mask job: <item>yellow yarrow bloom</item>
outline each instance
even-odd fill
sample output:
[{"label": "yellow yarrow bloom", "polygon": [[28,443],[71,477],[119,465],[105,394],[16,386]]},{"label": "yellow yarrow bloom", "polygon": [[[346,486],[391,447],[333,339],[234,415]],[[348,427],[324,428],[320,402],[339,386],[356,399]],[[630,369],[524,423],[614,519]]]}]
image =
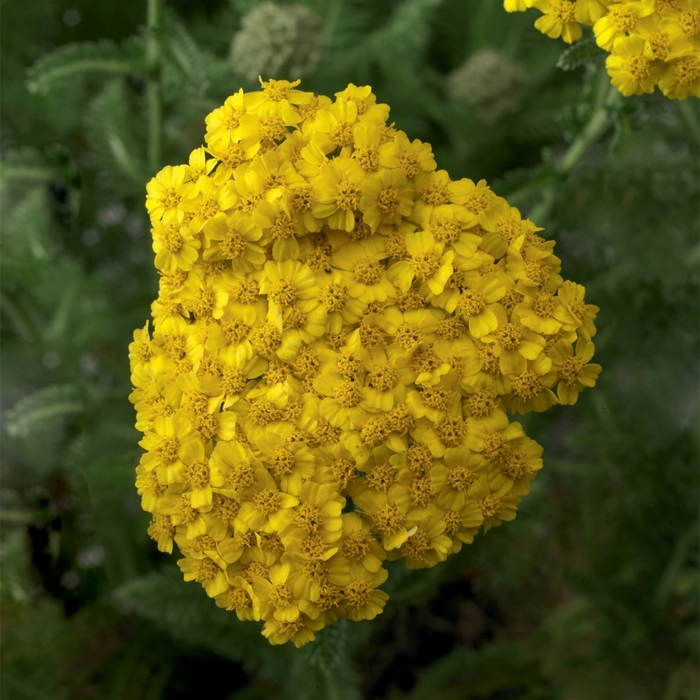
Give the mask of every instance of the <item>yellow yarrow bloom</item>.
[{"label": "yellow yarrow bloom", "polygon": [[598,45],[610,54],[605,63],[613,85],[625,96],[652,93],[657,85],[666,97],[684,100],[691,96],[700,97],[700,0],[504,0],[504,9],[508,12],[522,12],[534,7],[543,14],[535,21],[535,27],[551,38],[561,38],[569,44],[581,39],[583,26],[591,26]]},{"label": "yellow yarrow bloom", "polygon": [[[135,483],[143,508],[153,516],[147,531],[161,552],[180,550],[184,580],[198,582],[219,607],[243,620],[264,621],[263,634],[272,644],[306,645],[320,629],[344,617],[358,622],[381,614],[388,597],[381,588],[390,573],[383,563],[402,559],[411,570],[436,566],[484,531],[515,517],[517,505],[542,466],[542,448],[506,415],[574,403],[583,389],[594,385],[601,368],[592,362],[597,306],[585,303],[585,288],[561,277],[561,262],[535,226],[482,181],[454,180],[435,163],[431,147],[388,125],[389,106],[378,102],[370,87],[350,85],[332,99],[301,91],[298,82],[268,80],[254,93],[237,92],[206,118],[205,146],[192,151],[187,164],[166,167],[148,184],[146,201],[160,283],[150,323],[135,331],[129,354],[137,428],[144,433]],[[662,77],[669,92],[694,90],[692,56],[683,52],[691,38],[671,39],[673,73]],[[650,39],[626,39],[643,61],[649,61]],[[553,19],[563,4],[549,0],[548,11]],[[587,15],[594,19],[599,5],[587,0]],[[534,3],[508,2],[513,11]],[[662,22],[651,29],[675,33]],[[686,35],[694,27],[684,18]]]}]

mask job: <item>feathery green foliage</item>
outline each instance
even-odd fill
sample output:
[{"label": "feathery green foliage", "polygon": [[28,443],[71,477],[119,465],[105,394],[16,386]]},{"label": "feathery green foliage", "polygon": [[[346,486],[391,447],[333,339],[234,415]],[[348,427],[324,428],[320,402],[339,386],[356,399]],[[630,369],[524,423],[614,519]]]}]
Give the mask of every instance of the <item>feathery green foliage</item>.
[{"label": "feathery green foliage", "polygon": [[[75,2],[82,22],[53,3],[8,0],[4,5],[0,136],[2,412],[0,599],[3,609],[2,698],[115,698],[176,700],[206,691],[214,699],[374,699],[519,700],[623,698],[689,700],[697,697],[699,553],[697,500],[698,276],[698,102],[670,103],[657,95],[610,101],[597,47],[585,40],[568,48],[535,32],[529,16],[507,14],[495,0],[310,0],[306,4],[322,18],[323,58],[301,87],[331,95],[348,84],[370,83],[400,129],[433,145],[438,164],[454,177],[483,178],[554,237],[567,275],[586,284],[588,301],[601,307],[595,353],[604,369],[598,386],[569,411],[525,416],[525,430],[545,446],[545,467],[511,527],[493,530],[437,568],[413,572],[391,563],[388,609],[373,622],[335,624],[304,649],[271,647],[252,624],[216,607],[196,583],[184,583],[173,559],[157,552],[132,483],[139,458],[126,353],[133,328],[142,327],[157,285],[143,200],[152,155],[160,150],[160,165],[186,162],[190,150],[201,145],[205,115],[241,87],[255,89],[255,82],[237,77],[228,61],[231,41],[257,0],[164,3],[157,26],[119,34],[112,16],[97,3]],[[524,72],[518,109],[484,121],[469,101],[450,99],[450,75],[478,52],[498,50]],[[146,21],[146,2],[125,0],[122,13]]]}]

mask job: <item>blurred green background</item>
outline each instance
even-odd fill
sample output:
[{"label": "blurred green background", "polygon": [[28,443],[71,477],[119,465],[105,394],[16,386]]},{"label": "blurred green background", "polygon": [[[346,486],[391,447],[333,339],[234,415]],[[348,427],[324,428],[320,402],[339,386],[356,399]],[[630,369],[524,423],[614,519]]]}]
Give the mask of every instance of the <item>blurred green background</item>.
[{"label": "blurred green background", "polygon": [[[687,700],[698,698],[698,429],[698,101],[672,102],[657,95],[610,100],[600,55],[587,42],[560,59],[564,46],[533,29],[534,14],[507,15],[498,0],[307,0],[306,9],[246,0],[169,0],[149,33],[145,0],[2,0],[2,100],[0,132],[2,382],[1,697],[8,700],[148,700],[205,697],[209,700],[280,699],[503,700],[581,699]],[[433,144],[439,166],[458,177],[483,178],[555,237],[565,276],[587,286],[587,301],[599,305],[597,359],[604,367],[597,389],[585,392],[577,405],[526,416],[525,427],[545,448],[545,466],[514,522],[490,532],[434,570],[409,572],[397,561],[386,587],[392,598],[383,615],[371,622],[334,624],[303,649],[269,646],[257,627],[215,607],[198,585],[183,583],[174,558],[156,552],[132,480],[139,453],[133,422],[126,348],[134,328],[142,327],[157,287],[143,190],[156,165],[182,163],[203,138],[205,115],[239,88],[255,89],[251,76],[279,77],[305,70],[304,88],[331,95],[351,82],[371,85],[399,128]],[[149,123],[148,84],[161,96],[163,118]],[[601,112],[604,125],[592,137],[586,126]],[[563,168],[562,156],[579,148],[581,157]]]}]

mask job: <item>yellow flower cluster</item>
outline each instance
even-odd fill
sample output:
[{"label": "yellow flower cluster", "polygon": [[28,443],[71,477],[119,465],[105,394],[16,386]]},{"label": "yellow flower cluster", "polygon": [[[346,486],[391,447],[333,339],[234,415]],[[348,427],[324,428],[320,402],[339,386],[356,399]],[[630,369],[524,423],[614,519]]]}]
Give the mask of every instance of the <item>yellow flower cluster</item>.
[{"label": "yellow flower cluster", "polygon": [[207,117],[206,148],[195,149],[186,165],[164,168],[148,185],[147,201],[161,286],[152,307],[153,327],[136,330],[130,353],[138,429],[144,433],[136,483],[144,509],[153,515],[149,533],[164,553],[178,545],[185,579],[200,582],[219,607],[236,612],[240,620],[265,620],[263,633],[272,644],[310,642],[316,631],[343,616],[358,622],[380,614],[389,596],[378,588],[389,576],[382,562],[404,557],[408,568],[432,567],[473,540],[474,535],[515,517],[517,505],[542,465],[542,448],[505,415],[575,403],[581,389],[594,385],[601,366],[592,364],[595,306],[584,303],[584,287],[562,279],[553,243],[483,182],[455,181],[437,167],[430,146],[387,124],[389,110],[368,88],[350,85],[333,100],[296,89],[298,82],[269,80],[259,92],[238,92]]},{"label": "yellow flower cluster", "polygon": [[700,98],[700,0],[504,0],[504,7],[508,12],[522,11],[534,7],[543,14],[535,23],[536,28],[551,38],[561,38],[570,44],[582,37],[582,25],[592,26],[598,46],[610,53],[605,64],[614,84],[624,96],[652,93],[657,84],[664,95],[670,98],[683,100],[692,95]]}]

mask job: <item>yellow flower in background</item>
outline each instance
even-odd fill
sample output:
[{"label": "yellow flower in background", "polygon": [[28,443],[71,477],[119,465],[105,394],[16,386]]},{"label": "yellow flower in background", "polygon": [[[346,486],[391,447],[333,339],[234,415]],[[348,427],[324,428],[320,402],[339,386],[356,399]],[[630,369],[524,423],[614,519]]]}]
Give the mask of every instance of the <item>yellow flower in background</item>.
[{"label": "yellow flower in background", "polygon": [[[238,92],[207,117],[206,146],[192,151],[187,165],[165,167],[148,185],[146,204],[151,219],[155,264],[161,273],[158,297],[152,306],[153,323],[135,331],[129,350],[134,403],[144,451],[135,473],[142,508],[153,516],[147,531],[163,553],[179,547],[184,580],[199,582],[217,606],[243,620],[264,621],[263,634],[272,644],[306,645],[320,629],[344,617],[357,622],[380,615],[389,596],[381,589],[389,574],[383,562],[402,559],[411,570],[436,566],[484,531],[515,517],[517,505],[542,466],[542,448],[506,415],[575,403],[581,390],[594,385],[601,368],[592,362],[597,307],[585,302],[585,288],[561,277],[561,261],[535,225],[481,181],[454,180],[435,163],[431,147],[386,124],[390,113],[367,86],[350,85],[332,99],[298,90],[299,82],[268,80],[257,93]],[[652,32],[672,34],[663,85],[674,94],[694,90],[693,55],[684,52],[693,40],[692,2],[677,30],[666,21],[645,27],[646,38],[622,38],[633,56],[653,66]],[[571,38],[580,19],[599,20],[610,2],[507,1],[511,12],[534,6],[544,10],[550,31]]]},{"label": "yellow flower in background", "polygon": [[656,85],[667,98],[684,100],[691,96],[700,97],[700,0],[674,0],[670,2],[658,0],[504,0],[504,9],[508,12],[522,12],[534,7],[543,14],[535,22],[535,27],[551,38],[561,38],[569,44],[582,38],[582,26],[592,26],[597,45],[610,54],[605,63],[613,85],[625,96],[654,92]]}]

